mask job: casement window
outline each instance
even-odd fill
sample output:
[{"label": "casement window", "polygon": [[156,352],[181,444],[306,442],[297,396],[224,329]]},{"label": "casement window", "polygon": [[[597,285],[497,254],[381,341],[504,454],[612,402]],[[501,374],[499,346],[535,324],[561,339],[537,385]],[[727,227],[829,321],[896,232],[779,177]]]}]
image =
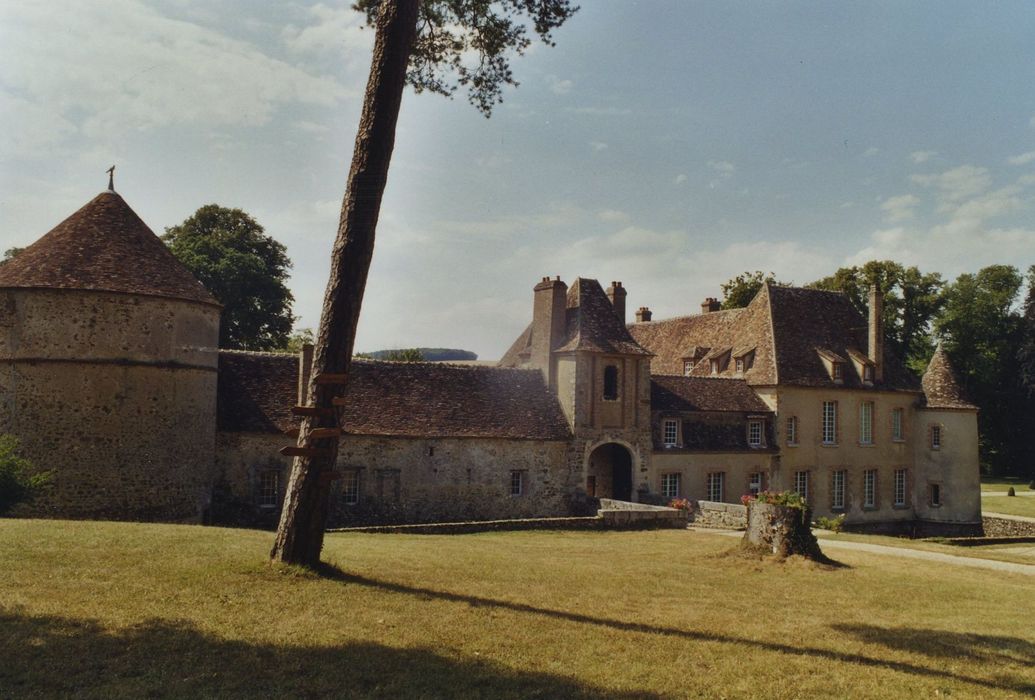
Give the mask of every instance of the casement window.
[{"label": "casement window", "polygon": [[683,372],[684,376],[690,376],[694,368],[695,364],[693,360],[683,360]]},{"label": "casement window", "polygon": [[618,399],[619,391],[619,384],[618,367],[613,365],[609,365],[604,368],[603,381],[603,400],[613,401]]},{"label": "casement window", "polygon": [[796,471],[794,477],[794,490],[801,496],[803,500],[809,501],[809,471]]},{"label": "casement window", "polygon": [[663,443],[666,448],[675,447],[678,443],[678,425],[676,420],[666,419],[663,426]]},{"label": "casement window", "polygon": [[873,418],[874,406],[873,402],[864,402],[860,404],[859,419],[859,443],[863,445],[873,445]]},{"label": "casement window", "polygon": [[930,448],[933,450],[939,450],[942,445],[942,429],[940,425],[930,425]]},{"label": "casement window", "polygon": [[899,507],[905,506],[907,501],[907,469],[896,469],[894,473],[894,506]]},{"label": "casement window", "polygon": [[717,502],[723,502],[724,498],[724,490],[725,472],[713,472],[707,474],[707,489],[708,501]]},{"label": "casement window", "polygon": [[279,502],[279,487],[280,475],[279,471],[273,470],[267,470],[260,473],[260,483],[259,506],[265,508],[276,508]]},{"label": "casement window", "polygon": [[934,483],[936,484],[930,484],[930,505],[933,507],[938,507],[942,505],[940,494],[940,484]]},{"label": "casement window", "polygon": [[764,422],[761,420],[753,419],[748,421],[748,443],[750,447],[755,448],[764,447]]},{"label": "casement window", "polygon": [[710,362],[710,373],[713,375],[718,375],[719,371],[720,362],[716,359],[711,359]]},{"label": "casement window", "polygon": [[735,370],[737,374],[742,374],[745,369],[745,362],[744,358],[735,358]]},{"label": "casement window", "polygon": [[516,497],[524,495],[525,491],[525,471],[521,470],[512,470],[510,473],[510,495]]},{"label": "casement window", "polygon": [[844,368],[843,363],[839,362],[833,362],[832,367],[832,377],[835,382],[842,382],[843,380]]},{"label": "casement window", "polygon": [[892,439],[896,441],[902,441],[904,438],[903,423],[903,418],[904,412],[902,408],[894,408],[891,413],[891,423]]},{"label": "casement window", "polygon": [[748,492],[753,495],[756,495],[763,490],[763,472],[756,472],[749,475],[748,488]]},{"label": "casement window", "polygon": [[671,499],[680,497],[681,491],[681,473],[668,473],[662,475],[662,495],[666,498]]},{"label": "casement window", "polygon": [[864,470],[863,479],[863,508],[875,508],[877,504],[877,469]]},{"label": "casement window", "polygon": [[358,470],[348,470],[343,473],[343,500],[346,505],[354,505],[359,503],[360,497],[360,474]]},{"label": "casement window", "polygon": [[798,420],[797,416],[791,416],[787,419],[786,432],[786,441],[787,445],[798,445]]},{"label": "casement window", "polygon": [[824,401],[822,408],[822,441],[824,445],[833,445],[837,443],[837,401]]},{"label": "casement window", "polygon": [[873,383],[874,373],[874,369],[871,365],[867,365],[863,367],[863,378],[864,382],[869,383]]},{"label": "casement window", "polygon": [[831,510],[845,510],[846,470],[834,470],[831,475]]}]

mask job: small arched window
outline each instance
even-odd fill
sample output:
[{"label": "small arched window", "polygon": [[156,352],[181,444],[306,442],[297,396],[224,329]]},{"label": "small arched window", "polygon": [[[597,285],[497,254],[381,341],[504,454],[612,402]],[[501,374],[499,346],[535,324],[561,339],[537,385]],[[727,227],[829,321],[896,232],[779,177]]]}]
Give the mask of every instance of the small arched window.
[{"label": "small arched window", "polygon": [[604,368],[603,384],[604,382],[603,393],[603,399],[612,401],[618,399],[618,368],[613,365],[609,365]]}]

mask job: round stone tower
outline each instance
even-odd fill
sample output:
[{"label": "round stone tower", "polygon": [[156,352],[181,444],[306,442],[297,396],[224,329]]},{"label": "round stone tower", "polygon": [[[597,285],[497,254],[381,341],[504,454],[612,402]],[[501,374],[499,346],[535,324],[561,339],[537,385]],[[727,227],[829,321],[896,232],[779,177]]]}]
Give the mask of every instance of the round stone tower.
[{"label": "round stone tower", "polygon": [[216,388],[220,305],[117,194],[109,188],[0,268],[0,432],[18,436],[23,454],[41,470],[52,472],[51,489],[23,513],[52,517],[179,521],[199,521],[209,505],[214,466]]}]

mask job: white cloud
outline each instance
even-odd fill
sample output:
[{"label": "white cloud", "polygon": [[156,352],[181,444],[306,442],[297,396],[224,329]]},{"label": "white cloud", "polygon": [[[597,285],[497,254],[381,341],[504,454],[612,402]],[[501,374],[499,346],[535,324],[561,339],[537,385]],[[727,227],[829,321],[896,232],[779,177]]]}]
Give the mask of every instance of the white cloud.
[{"label": "white cloud", "polygon": [[911,180],[915,183],[936,189],[945,204],[950,205],[987,190],[991,183],[991,178],[986,168],[969,165],[964,165],[938,174],[917,174],[911,176]]},{"label": "white cloud", "polygon": [[880,149],[875,147],[869,147],[862,155],[867,158],[875,156],[880,153]]},{"label": "white cloud", "polygon": [[605,209],[597,213],[597,218],[605,222],[618,222],[623,223],[629,221],[629,216],[624,212],[613,209]]},{"label": "white cloud", "polygon": [[608,144],[604,142],[596,141],[592,141],[588,143],[594,152],[600,152],[608,148]]},{"label": "white cloud", "polygon": [[921,164],[926,162],[940,153],[937,151],[927,150],[929,151],[914,151],[910,153],[910,158],[914,164]]},{"label": "white cloud", "polygon": [[1007,162],[1012,165],[1024,165],[1035,161],[1035,151],[1030,151],[1019,155],[1008,158]]},{"label": "white cloud", "polygon": [[573,82],[568,79],[561,79],[557,76],[552,74],[546,76],[545,80],[550,91],[558,95],[563,95],[568,94],[573,86]]},{"label": "white cloud", "polygon": [[679,185],[687,182],[688,178],[686,174],[681,173],[676,176],[674,180],[674,184]]},{"label": "white cloud", "polygon": [[887,198],[882,204],[880,208],[885,212],[885,218],[891,222],[897,222],[912,218],[914,215],[914,209],[920,202],[919,198],[910,194]]},{"label": "white cloud", "polygon": [[343,56],[348,63],[358,63],[355,67],[368,65],[373,45],[374,33],[372,29],[365,27],[365,17],[363,13],[357,12],[346,6],[335,8],[320,3],[307,9],[311,23],[303,27],[289,25],[282,30],[281,39],[289,51],[299,54],[325,55],[339,61]]}]

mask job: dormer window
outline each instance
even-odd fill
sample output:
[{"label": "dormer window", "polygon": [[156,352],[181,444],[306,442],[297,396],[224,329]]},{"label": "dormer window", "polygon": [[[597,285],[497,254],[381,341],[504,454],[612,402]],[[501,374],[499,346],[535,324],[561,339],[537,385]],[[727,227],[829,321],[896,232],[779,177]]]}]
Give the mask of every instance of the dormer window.
[{"label": "dormer window", "polygon": [[604,368],[603,381],[603,399],[609,401],[614,401],[618,399],[619,386],[618,377],[618,368],[613,365],[609,365]]},{"label": "dormer window", "polygon": [[871,383],[873,382],[874,374],[874,368],[870,365],[866,365],[863,369],[863,378],[864,382]]},{"label": "dormer window", "polygon": [[748,443],[751,448],[760,448],[764,446],[764,421],[761,419],[750,419],[748,422]]},{"label": "dormer window", "polygon": [[735,359],[735,370],[737,374],[742,374],[745,369],[745,359],[739,357]]},{"label": "dormer window", "polygon": [[678,442],[678,425],[676,420],[670,419],[665,419],[663,427],[663,443],[666,448],[671,448],[677,446]]},{"label": "dormer window", "polygon": [[716,375],[719,373],[719,369],[720,365],[719,360],[713,358],[710,362],[710,372],[712,375]]},{"label": "dormer window", "polygon": [[839,362],[834,362],[832,366],[832,375],[833,381],[838,382],[843,382],[844,368],[843,363]]},{"label": "dormer window", "polygon": [[694,368],[695,364],[694,360],[690,359],[685,359],[683,362],[683,372],[684,376],[690,376]]}]

